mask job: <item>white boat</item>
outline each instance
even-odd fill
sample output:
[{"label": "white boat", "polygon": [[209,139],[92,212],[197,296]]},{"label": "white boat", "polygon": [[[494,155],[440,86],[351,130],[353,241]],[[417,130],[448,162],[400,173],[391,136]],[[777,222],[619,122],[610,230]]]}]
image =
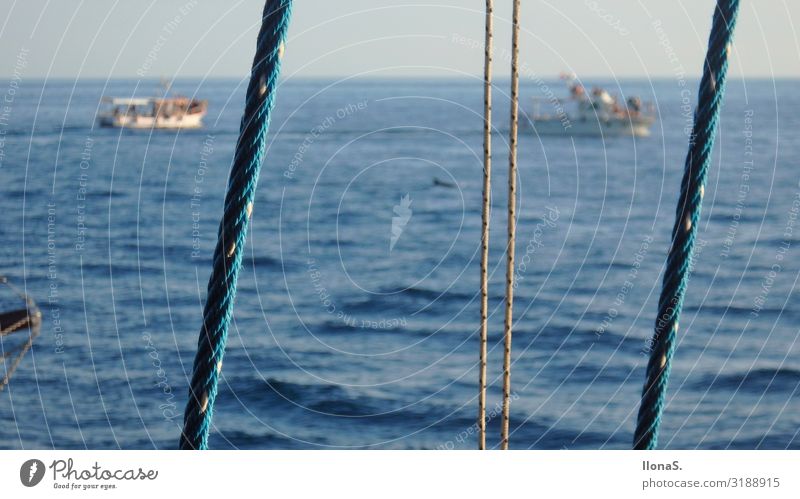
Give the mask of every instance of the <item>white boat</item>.
[{"label": "white boat", "polygon": [[[655,115],[652,104],[643,105],[639,97],[630,97],[622,104],[605,90],[598,87],[587,93],[584,87],[571,78],[567,78],[570,95],[565,101],[554,96],[547,98],[535,98],[533,112],[528,116],[536,134],[543,135],[587,136],[605,137],[610,136],[637,136],[642,137],[650,135],[650,129],[655,120]],[[543,106],[552,112],[542,112]]]},{"label": "white boat", "polygon": [[100,126],[146,129],[161,128],[171,129],[194,128],[202,128],[202,121],[207,112],[207,101],[178,96],[177,97],[163,98],[154,97],[150,98],[103,98],[103,102],[109,104],[107,111],[98,115],[97,119]]}]

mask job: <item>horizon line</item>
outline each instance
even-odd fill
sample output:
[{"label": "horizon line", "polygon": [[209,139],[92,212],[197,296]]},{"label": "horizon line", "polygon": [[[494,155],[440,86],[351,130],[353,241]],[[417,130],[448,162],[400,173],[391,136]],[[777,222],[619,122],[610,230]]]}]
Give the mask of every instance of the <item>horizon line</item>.
[{"label": "horizon line", "polygon": [[[59,81],[115,81],[126,80],[155,81],[208,80],[244,80],[250,77],[249,73],[238,76],[234,75],[217,75],[213,76],[193,75],[183,75],[175,77],[157,76],[122,75],[110,77],[96,76],[84,76],[80,77],[62,75],[50,76],[42,75],[26,76],[24,80],[41,82],[54,80]],[[421,75],[366,76],[340,75],[322,75],[280,76],[281,80],[333,81],[340,80],[375,81],[398,80],[412,81],[429,80],[445,80],[462,81],[483,80],[483,74],[469,75]],[[578,80],[612,80],[643,81],[656,80],[661,81],[679,79],[674,75],[668,74],[638,76],[634,75],[617,76],[609,75],[592,75],[580,76]],[[773,81],[787,81],[800,80],[800,75],[766,75],[736,76],[728,75],[728,81],[756,80]],[[682,80],[698,80],[703,76],[699,73],[695,75],[683,75]],[[555,74],[551,76],[540,76],[543,81],[557,81],[561,78]],[[503,81],[510,80],[510,76],[496,76],[492,81]],[[534,78],[520,78],[520,83],[537,81]],[[0,81],[11,81],[14,76],[0,76]]]}]

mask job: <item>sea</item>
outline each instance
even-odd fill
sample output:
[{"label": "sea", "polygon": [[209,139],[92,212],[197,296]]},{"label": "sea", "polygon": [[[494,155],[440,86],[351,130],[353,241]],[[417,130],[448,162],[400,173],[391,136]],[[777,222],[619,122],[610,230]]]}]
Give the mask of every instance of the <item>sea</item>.
[{"label": "sea", "polygon": [[[455,79],[284,79],[279,85],[242,268],[210,438],[214,449],[472,449],[477,447],[481,220],[483,165],[483,92],[480,78]],[[147,97],[158,89],[152,80],[21,80],[0,82],[0,275],[37,302],[42,312],[41,332],[0,397],[0,449],[172,449],[177,447],[226,184],[243,108],[246,79],[176,79],[170,92],[210,101],[203,130],[124,130],[97,127],[102,97]],[[678,78],[583,81],[626,99],[634,94],[653,104],[657,119],[648,138],[539,136],[528,119],[534,100],[557,113],[556,97],[567,95],[561,81],[524,78],[521,87],[510,424],[511,449],[621,449],[630,448],[699,82]],[[796,292],[800,270],[800,98],[797,80],[730,79],[708,177],[659,440],[660,449],[800,449],[800,303]],[[493,108],[487,446],[497,448],[500,437],[508,183],[509,81],[495,81]],[[10,359],[24,332],[2,337],[3,356]],[[4,307],[18,308],[21,298],[0,285]]]}]

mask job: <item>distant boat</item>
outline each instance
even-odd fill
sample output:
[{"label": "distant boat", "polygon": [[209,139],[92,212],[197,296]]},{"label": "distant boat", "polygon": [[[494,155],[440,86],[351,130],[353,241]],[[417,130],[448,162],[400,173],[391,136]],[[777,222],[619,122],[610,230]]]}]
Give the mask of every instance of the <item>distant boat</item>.
[{"label": "distant boat", "polygon": [[107,110],[97,116],[99,125],[105,127],[150,129],[154,128],[163,129],[202,128],[202,120],[207,113],[208,101],[188,98],[182,96],[166,97],[168,88],[165,84],[162,97],[140,98],[120,98],[104,97],[103,102],[108,104]]},{"label": "distant boat", "polygon": [[[644,105],[639,97],[631,96],[622,104],[604,89],[595,86],[589,94],[572,76],[566,78],[570,94],[568,99],[562,100],[555,97],[534,99],[534,111],[529,117],[536,134],[543,135],[601,136],[649,136],[651,126],[655,120],[653,104]],[[544,101],[552,113],[541,113],[542,101]]]}]

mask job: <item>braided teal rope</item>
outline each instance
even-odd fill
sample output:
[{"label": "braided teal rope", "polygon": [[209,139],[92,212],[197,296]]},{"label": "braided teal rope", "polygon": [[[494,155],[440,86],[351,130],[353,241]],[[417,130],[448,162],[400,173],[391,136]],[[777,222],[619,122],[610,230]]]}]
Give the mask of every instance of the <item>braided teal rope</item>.
[{"label": "braided teal rope", "polygon": [[658,430],[665,402],[665,396],[675,344],[675,339],[687,281],[693,246],[700,214],[706,176],[714,141],[720,108],[724,92],[730,46],[739,6],[739,0],[718,0],[714,15],[699,93],[698,106],[694,118],[693,134],[690,141],[672,235],[672,241],[664,275],[652,345],[633,444],[634,449],[654,449],[657,444]]},{"label": "braided teal rope", "polygon": [[228,183],[224,209],[213,259],[213,269],[209,280],[202,327],[199,338],[188,402],[185,410],[183,431],[180,440],[180,449],[207,449],[209,433],[229,324],[231,318],[242,254],[265,147],[267,133],[280,67],[282,48],[290,18],[291,0],[267,0],[264,8],[250,80],[246,95],[246,103]]}]

